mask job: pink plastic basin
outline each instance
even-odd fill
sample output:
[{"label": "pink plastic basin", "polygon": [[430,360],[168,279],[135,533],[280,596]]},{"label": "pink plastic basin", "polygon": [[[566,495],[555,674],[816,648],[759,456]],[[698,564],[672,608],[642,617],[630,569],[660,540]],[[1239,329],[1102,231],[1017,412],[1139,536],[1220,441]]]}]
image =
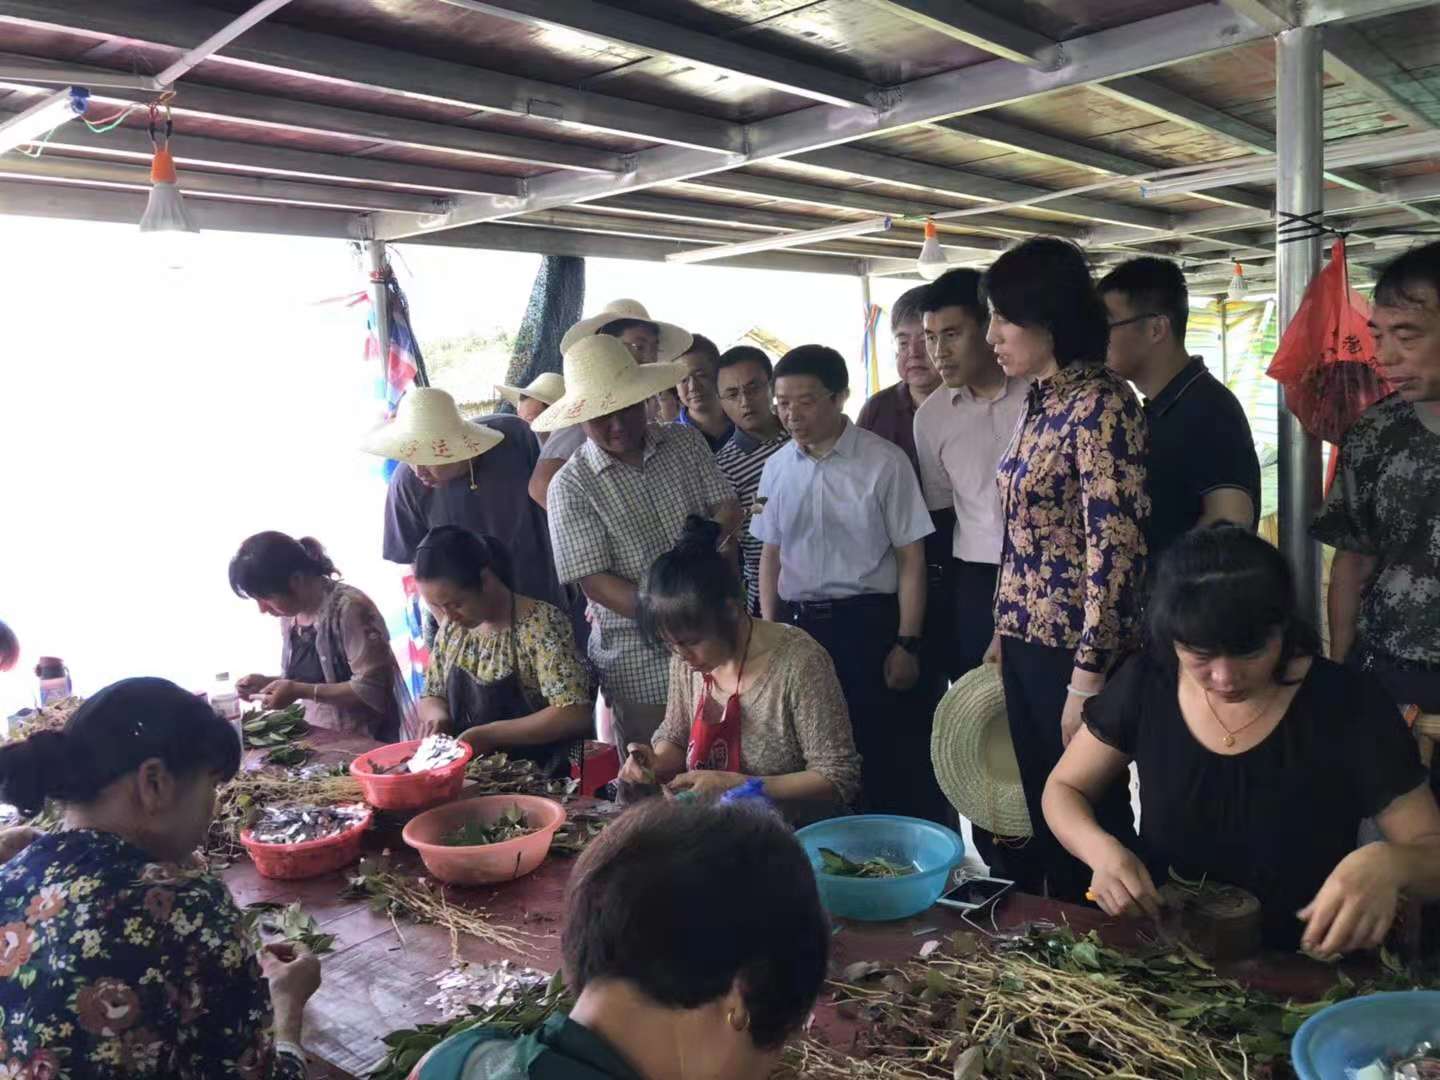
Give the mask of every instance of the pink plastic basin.
[{"label": "pink plastic basin", "polygon": [[376,774],[372,769],[395,764],[411,756],[420,744],[420,740],[411,740],[379,747],[355,758],[350,765],[350,774],[360,783],[365,800],[374,808],[388,810],[417,810],[452,800],[459,795],[464,782],[464,771],[474,751],[468,744],[461,743],[462,755],[454,761],[439,768],[417,773]]},{"label": "pink plastic basin", "polygon": [[[548,854],[554,835],[566,818],[565,810],[558,802],[543,797],[516,794],[484,796],[452,802],[418,815],[403,828],[403,840],[418,852],[431,875],[443,882],[464,885],[488,884],[512,880],[526,875],[538,867]],[[450,846],[439,842],[443,836],[470,822],[492,823],[511,807],[519,807],[534,832],[499,844],[471,846]]]},{"label": "pink plastic basin", "polygon": [[362,820],[340,833],[314,840],[291,844],[264,843],[253,839],[250,829],[243,830],[240,838],[259,875],[270,879],[297,880],[319,876],[342,868],[359,858],[365,831],[369,828],[373,815],[368,811]]}]

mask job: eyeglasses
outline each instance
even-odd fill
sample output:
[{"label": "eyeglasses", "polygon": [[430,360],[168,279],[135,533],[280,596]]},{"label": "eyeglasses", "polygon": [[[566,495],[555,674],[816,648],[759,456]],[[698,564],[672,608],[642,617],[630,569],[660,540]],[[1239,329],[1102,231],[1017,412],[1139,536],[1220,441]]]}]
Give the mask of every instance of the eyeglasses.
[{"label": "eyeglasses", "polygon": [[1109,329],[1113,329],[1125,326],[1145,319],[1161,317],[1167,317],[1161,313],[1143,313],[1145,314],[1136,315],[1129,318],[1108,323]]},{"label": "eyeglasses", "polygon": [[769,382],[753,382],[742,386],[729,388],[720,394],[722,400],[730,402],[737,402],[743,397],[749,399],[764,397],[769,391]]}]

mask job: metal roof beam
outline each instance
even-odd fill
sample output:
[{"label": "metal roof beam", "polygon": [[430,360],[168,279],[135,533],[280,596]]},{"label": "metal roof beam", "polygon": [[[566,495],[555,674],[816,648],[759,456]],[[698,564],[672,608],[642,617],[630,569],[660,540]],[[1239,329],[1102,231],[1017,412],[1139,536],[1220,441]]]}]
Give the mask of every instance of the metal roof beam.
[{"label": "metal roof beam", "polygon": [[[1277,141],[1272,133],[1220,110],[1144,78],[1128,77],[1096,85],[1094,89],[1113,98],[1184,126],[1216,134],[1261,153],[1274,155]],[[1356,169],[1338,169],[1325,172],[1326,178],[1354,190],[1376,190],[1379,181]]]},{"label": "metal roof beam", "polygon": [[[1124,156],[1094,145],[1074,142],[1001,120],[985,113],[976,113],[938,122],[933,126],[969,136],[998,147],[1043,158],[1061,164],[1114,175],[1137,175],[1153,171],[1157,165]],[[1273,202],[1268,197],[1232,187],[1222,187],[1194,193],[1195,197],[1226,204],[1267,210]]]},{"label": "metal roof beam", "polygon": [[[788,160],[867,179],[952,194],[985,202],[1002,202],[1022,200],[1047,193],[1047,189],[1033,185],[989,177],[966,171],[873,152],[855,147],[836,147],[791,157]],[[1166,228],[1170,217],[1165,213],[1084,196],[1065,196],[1037,205],[1034,209],[1077,217],[1159,230]]]},{"label": "metal roof beam", "polygon": [[[872,192],[862,187],[836,188],[768,176],[731,172],[696,178],[684,182],[701,187],[806,203],[813,205],[865,211],[899,217],[923,217],[937,209],[933,203],[901,199]],[[976,215],[949,224],[953,226],[1015,233],[1026,236],[1046,232],[1061,236],[1076,237],[1084,235],[1085,229],[1066,222],[1053,222],[996,213]]]},{"label": "metal roof beam", "polygon": [[[1036,71],[999,59],[913,81],[891,90],[886,109],[862,110],[816,105],[746,126],[747,150],[728,161],[703,153],[666,147],[636,153],[634,172],[618,178],[571,176],[539,177],[532,180],[520,205],[484,198],[462,200],[445,220],[431,228],[446,228],[592,200],[723,171],[732,166],[821,149],[908,127],[990,108],[1037,94],[1130,74],[1266,37],[1265,30],[1217,4],[1203,4],[1076,38],[1064,44],[1069,62],[1057,71]],[[374,224],[380,238],[399,239],[416,231],[410,220],[381,218]]]},{"label": "metal roof beam", "polygon": [[[0,214],[120,223],[137,229],[149,199],[146,194],[128,191],[87,189],[83,187],[0,179]],[[336,238],[354,238],[355,214],[343,211],[198,199],[186,204],[192,218],[202,231],[225,231]]]},{"label": "metal roof beam", "polygon": [[573,31],[629,49],[703,65],[728,74],[759,82],[778,90],[833,105],[867,107],[876,88],[864,80],[634,13],[586,0],[442,0],[453,6],[533,26]]},{"label": "metal roof beam", "polygon": [[[491,159],[582,171],[618,173],[624,170],[624,155],[575,144],[561,143],[297,100],[243,92],[185,81],[177,87],[171,105],[174,112],[242,122],[266,128],[351,136],[381,144],[460,153]],[[99,88],[86,80],[88,74],[104,80],[107,69],[74,66],[64,82],[90,86],[92,102],[141,103],[154,99],[154,91]],[[6,81],[27,69],[23,63],[10,63],[29,59],[0,53],[0,85],[20,85]]]},{"label": "metal roof beam", "polygon": [[[527,225],[515,222],[471,225],[437,235],[417,236],[406,242],[441,246],[653,261],[663,261],[666,255],[682,249],[683,245],[676,242],[635,237],[613,236]],[[863,260],[791,252],[769,252],[717,260],[707,266],[839,274],[858,276]]]},{"label": "metal roof beam", "polygon": [[1300,0],[1224,0],[1227,6],[1274,34],[1294,27],[1300,23],[1299,12]]},{"label": "metal roof beam", "polygon": [[[219,196],[274,203],[338,207],[355,211],[388,210],[429,216],[446,210],[447,200],[399,191],[349,186],[315,184],[259,176],[226,174],[190,170],[184,173],[180,186],[186,196]],[[17,178],[132,188],[148,193],[151,186],[150,172],[147,166],[46,154],[39,158],[13,154],[0,157],[0,174]]]},{"label": "metal roof beam", "polygon": [[966,0],[866,0],[870,5],[1007,60],[1033,67],[1052,70],[1064,63],[1063,47],[1043,35],[996,15]]},{"label": "metal roof beam", "polygon": [[[264,172],[326,180],[340,179],[373,184],[465,194],[488,194],[498,198],[517,199],[524,187],[514,178],[467,171],[292,149],[286,147],[186,135],[175,137],[172,148],[177,164],[221,166],[249,173]],[[99,135],[74,122],[57,129],[46,144],[51,149],[80,151],[150,161],[155,149],[144,129],[121,127]],[[12,113],[0,106],[0,120]]]},{"label": "metal roof beam", "polygon": [[1400,13],[1432,5],[1436,0],[1300,0],[1301,25],[1310,26],[1365,19]]},{"label": "metal roof beam", "polygon": [[1324,29],[1325,69],[1333,76],[1394,112],[1399,119],[1421,130],[1435,128],[1440,120],[1440,101],[1421,80],[1405,70],[1374,46],[1357,30],[1344,26],[1329,26]]},{"label": "metal roof beam", "polygon": [[[424,97],[473,107],[478,110],[571,124],[647,140],[727,154],[743,148],[743,127],[726,121],[561,86],[277,24],[261,24],[227,47],[217,62],[234,61],[402,94]],[[186,49],[231,21],[227,13],[193,4],[178,4],[165,0],[0,0],[0,17],[27,23],[125,38]]]}]

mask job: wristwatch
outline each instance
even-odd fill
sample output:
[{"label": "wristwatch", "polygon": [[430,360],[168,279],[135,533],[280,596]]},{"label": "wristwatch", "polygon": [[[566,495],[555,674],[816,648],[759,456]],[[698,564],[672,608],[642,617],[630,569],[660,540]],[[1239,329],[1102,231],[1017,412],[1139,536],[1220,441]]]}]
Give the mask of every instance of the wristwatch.
[{"label": "wristwatch", "polygon": [[922,638],[918,636],[898,636],[894,643],[912,655],[917,656],[921,649]]}]

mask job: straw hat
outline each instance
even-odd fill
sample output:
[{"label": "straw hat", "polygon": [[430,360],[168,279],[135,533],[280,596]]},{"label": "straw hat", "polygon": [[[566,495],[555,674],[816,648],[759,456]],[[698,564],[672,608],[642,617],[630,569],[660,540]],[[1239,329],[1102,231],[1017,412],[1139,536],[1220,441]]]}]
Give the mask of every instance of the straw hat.
[{"label": "straw hat", "polygon": [[693,340],[692,335],[681,327],[653,319],[641,303],[631,299],[620,299],[609,302],[599,313],[580,320],[567,331],[561,340],[561,351],[564,355],[580,340],[595,335],[604,326],[619,319],[634,319],[652,323],[659,329],[658,362],[667,362],[675,360],[689,350]]},{"label": "straw hat", "polygon": [[520,396],[536,399],[548,405],[552,405],[565,394],[565,385],[562,377],[559,373],[548,372],[538,375],[528,386],[522,387],[503,384],[496,387],[501,397],[518,407]]},{"label": "straw hat", "polygon": [[617,339],[606,335],[593,335],[579,339],[564,355],[564,377],[566,393],[531,423],[532,431],[548,432],[613,413],[642,402],[666,388],[674,388],[685,372],[684,365],[676,363],[638,364],[629,349]]},{"label": "straw hat", "polygon": [[362,442],[361,449],[365,452],[415,465],[431,466],[456,462],[474,458],[492,449],[504,440],[504,434],[486,426],[464,420],[451,394],[435,388],[414,388],[401,399],[393,419],[372,430]]},{"label": "straw hat", "polygon": [[932,763],[939,786],[956,810],[975,824],[1003,837],[1029,837],[1032,829],[1008,723],[1003,684],[997,664],[982,664],[955,682],[940,703],[934,717],[931,747]]}]

